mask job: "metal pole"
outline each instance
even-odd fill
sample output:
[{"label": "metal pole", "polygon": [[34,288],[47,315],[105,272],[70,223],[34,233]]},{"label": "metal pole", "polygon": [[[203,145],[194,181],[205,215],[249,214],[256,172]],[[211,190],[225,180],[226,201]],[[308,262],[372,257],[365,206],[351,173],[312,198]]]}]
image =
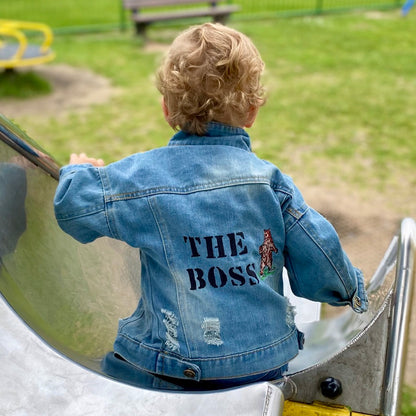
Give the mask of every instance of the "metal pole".
[{"label": "metal pole", "polygon": [[317,0],[316,3],[316,14],[321,14],[323,9],[323,1],[325,0]]},{"label": "metal pole", "polygon": [[127,27],[126,20],[126,14],[122,1],[120,0],[119,5],[120,22],[119,23],[120,31],[125,31]]},{"label": "metal pole", "polygon": [[400,400],[404,369],[406,358],[406,349],[412,305],[413,283],[415,276],[416,229],[416,224],[414,220],[407,218],[402,221],[398,258],[396,272],[395,292],[392,304],[392,310],[388,348],[386,357],[387,361],[385,373],[385,384],[382,416],[396,416],[400,415]]}]

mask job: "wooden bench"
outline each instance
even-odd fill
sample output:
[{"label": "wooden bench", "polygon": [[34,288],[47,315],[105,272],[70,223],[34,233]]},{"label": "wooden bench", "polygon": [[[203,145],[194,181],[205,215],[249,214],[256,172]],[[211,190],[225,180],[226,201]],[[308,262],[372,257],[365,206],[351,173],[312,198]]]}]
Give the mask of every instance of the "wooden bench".
[{"label": "wooden bench", "polygon": [[[241,8],[239,6],[230,4],[228,0],[218,0],[214,1],[204,0],[122,0],[123,8],[131,12],[131,17],[135,25],[137,34],[141,35],[145,35],[147,26],[153,23],[161,21],[167,21],[188,18],[206,17],[208,16],[212,17],[214,21],[225,24],[231,13],[236,12]],[[198,6],[200,7],[190,7],[178,8],[178,5]],[[205,8],[199,5],[206,4]],[[227,3],[222,5],[218,3]]]}]

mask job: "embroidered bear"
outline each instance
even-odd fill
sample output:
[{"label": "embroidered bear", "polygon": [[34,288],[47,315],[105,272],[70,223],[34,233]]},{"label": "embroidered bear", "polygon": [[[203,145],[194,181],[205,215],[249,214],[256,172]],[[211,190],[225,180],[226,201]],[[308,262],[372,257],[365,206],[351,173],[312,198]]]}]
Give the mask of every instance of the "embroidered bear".
[{"label": "embroidered bear", "polygon": [[272,269],[273,263],[272,254],[273,252],[277,253],[278,251],[274,244],[270,229],[266,229],[268,230],[264,230],[264,240],[263,244],[259,248],[259,254],[261,255],[260,274],[262,277],[264,274],[266,266],[269,273]]}]

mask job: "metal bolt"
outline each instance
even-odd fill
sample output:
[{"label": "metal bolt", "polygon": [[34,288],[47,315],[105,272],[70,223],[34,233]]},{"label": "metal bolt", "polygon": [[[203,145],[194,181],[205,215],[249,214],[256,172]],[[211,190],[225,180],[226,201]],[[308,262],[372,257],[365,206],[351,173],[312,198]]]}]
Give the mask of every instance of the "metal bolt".
[{"label": "metal bolt", "polygon": [[342,388],[342,384],[339,380],[332,377],[329,377],[322,381],[320,386],[321,388],[321,393],[326,397],[330,399],[335,399],[341,395],[343,390]]}]

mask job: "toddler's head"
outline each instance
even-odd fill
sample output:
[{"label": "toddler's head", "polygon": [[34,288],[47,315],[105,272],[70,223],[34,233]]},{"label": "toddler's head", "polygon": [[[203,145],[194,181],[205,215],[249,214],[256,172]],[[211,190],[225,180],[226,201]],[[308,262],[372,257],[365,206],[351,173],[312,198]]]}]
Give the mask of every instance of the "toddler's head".
[{"label": "toddler's head", "polygon": [[199,26],[193,26],[181,33],[173,42],[164,61],[157,74],[157,86],[164,98],[166,118],[171,126],[194,134],[201,135],[205,133],[208,121],[216,121],[233,126],[242,127],[249,126],[251,118],[265,101],[264,94],[260,79],[264,64],[257,49],[248,37],[237,31],[220,24],[207,23]]}]

